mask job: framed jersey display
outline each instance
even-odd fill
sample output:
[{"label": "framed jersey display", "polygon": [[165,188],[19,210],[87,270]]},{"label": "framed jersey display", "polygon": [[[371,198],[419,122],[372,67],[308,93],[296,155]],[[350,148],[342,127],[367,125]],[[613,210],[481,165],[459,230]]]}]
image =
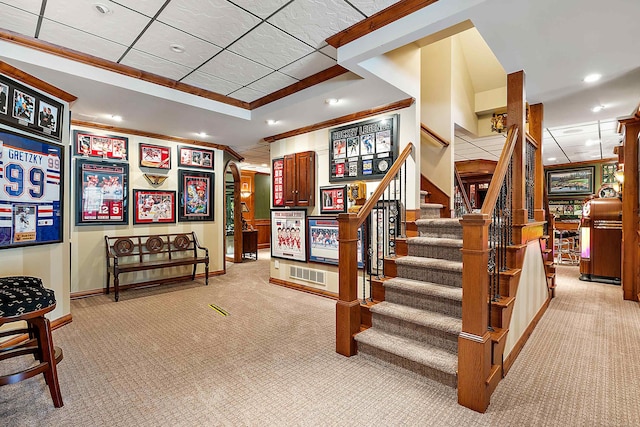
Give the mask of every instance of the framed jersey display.
[{"label": "framed jersey display", "polygon": [[306,210],[300,209],[295,209],[279,210],[271,209],[271,256],[274,257],[299,261],[306,262],[307,258],[306,239],[307,235],[306,228]]},{"label": "framed jersey display", "polygon": [[398,153],[398,129],[399,115],[395,115],[353,124],[330,130],[330,138],[329,153],[330,157],[329,168],[329,182],[381,179],[392,165]]},{"label": "framed jersey display", "polygon": [[178,219],[180,222],[187,221],[214,221],[214,206],[213,202],[214,198],[214,174],[209,172],[199,172],[179,169],[179,200]]},{"label": "framed jersey display", "polygon": [[63,179],[63,147],[58,145],[3,131],[0,132],[0,249],[4,248],[61,242],[63,229],[62,221]]},{"label": "framed jersey display", "polygon": [[176,223],[175,211],[176,191],[145,190],[133,189],[134,216],[134,224],[169,223]]},{"label": "framed jersey display", "polygon": [[76,159],[76,225],[128,224],[128,209],[127,205],[128,183],[128,164],[111,162],[101,162],[83,159]]},{"label": "framed jersey display", "polygon": [[109,160],[127,160],[128,150],[128,138],[119,136],[107,135],[95,135],[82,131],[74,130],[73,137],[74,154],[86,157],[96,157]]}]

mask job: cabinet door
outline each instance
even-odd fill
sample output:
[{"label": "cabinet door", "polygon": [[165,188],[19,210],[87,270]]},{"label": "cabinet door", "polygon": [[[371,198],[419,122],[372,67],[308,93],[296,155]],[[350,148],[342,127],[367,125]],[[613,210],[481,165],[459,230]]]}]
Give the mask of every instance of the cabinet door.
[{"label": "cabinet door", "polygon": [[296,190],[297,206],[310,207],[315,205],[314,194],[315,196],[315,151],[296,153],[296,168],[297,188]]},{"label": "cabinet door", "polygon": [[284,206],[296,206],[296,191],[297,187],[296,180],[296,155],[294,154],[284,156],[284,169],[283,173],[284,195]]}]

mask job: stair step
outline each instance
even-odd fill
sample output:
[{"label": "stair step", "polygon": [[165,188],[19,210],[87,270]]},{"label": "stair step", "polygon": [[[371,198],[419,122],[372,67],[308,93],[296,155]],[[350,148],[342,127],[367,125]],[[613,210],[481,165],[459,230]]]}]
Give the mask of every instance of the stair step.
[{"label": "stair step", "polygon": [[457,371],[458,357],[450,352],[424,343],[402,337],[396,336],[371,328],[356,335],[355,339],[358,343],[359,354],[376,358],[406,369],[452,387],[457,387]]},{"label": "stair step", "polygon": [[434,283],[395,277],[384,282],[385,292],[385,300],[394,303],[400,303],[412,307],[425,310],[429,310],[456,317],[461,317],[462,313],[462,288],[436,284]]},{"label": "stair step", "polygon": [[372,325],[377,329],[383,332],[412,339],[416,341],[427,343],[431,345],[457,354],[457,342],[462,326],[461,318],[456,318],[439,313],[388,302],[382,302],[371,307],[372,319]]},{"label": "stair step", "polygon": [[441,209],[445,206],[441,204],[431,203],[421,203],[420,205],[421,215],[421,219],[430,218],[436,219],[441,217]]},{"label": "stair step", "polygon": [[462,252],[461,252],[463,241],[459,239],[439,238],[429,237],[414,237],[407,240],[408,246],[408,255],[442,259],[454,261],[462,261]]},{"label": "stair step", "polygon": [[415,221],[420,233],[420,236],[425,237],[450,238],[453,239],[462,239],[462,227],[458,218],[432,218],[430,219],[419,219]]},{"label": "stair step", "polygon": [[428,280],[429,282],[456,287],[462,287],[462,262],[415,256],[398,257],[395,261],[397,269],[397,277],[418,280]]}]

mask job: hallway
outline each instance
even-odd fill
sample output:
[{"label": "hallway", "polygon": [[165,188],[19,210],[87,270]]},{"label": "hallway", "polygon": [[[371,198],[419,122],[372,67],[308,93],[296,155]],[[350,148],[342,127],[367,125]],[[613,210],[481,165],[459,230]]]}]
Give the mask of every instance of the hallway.
[{"label": "hallway", "polygon": [[[0,418],[2,426],[121,426],[306,425],[563,426],[621,426],[640,425],[640,311],[636,303],[622,301],[620,287],[574,280],[572,267],[558,266],[559,278],[555,298],[505,380],[498,387],[486,414],[478,414],[457,404],[455,390],[398,369],[380,370],[379,365],[359,357],[346,358],[334,352],[335,301],[269,284],[269,251],[260,251],[259,261],[228,265],[227,275],[212,277],[208,288],[200,282],[123,292],[117,304],[108,295],[72,301],[73,323],[54,332],[54,339],[66,356],[58,367],[65,407],[54,409],[41,377],[0,389]],[[230,313],[225,317],[207,305],[213,304]]]}]

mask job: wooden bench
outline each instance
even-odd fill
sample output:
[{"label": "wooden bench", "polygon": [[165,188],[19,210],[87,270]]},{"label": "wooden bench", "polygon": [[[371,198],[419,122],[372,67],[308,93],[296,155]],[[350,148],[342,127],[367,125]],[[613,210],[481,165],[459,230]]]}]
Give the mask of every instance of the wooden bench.
[{"label": "wooden bench", "polygon": [[[208,285],[209,262],[209,252],[207,248],[200,246],[194,232],[188,233],[168,233],[152,235],[120,236],[115,237],[105,236],[107,277],[106,284],[106,293],[109,294],[111,273],[114,277],[114,291],[115,301],[119,301],[119,274],[124,273],[189,265],[193,265],[193,271],[191,275],[191,280],[195,280],[196,266],[201,263],[205,265],[205,284]],[[157,283],[164,283],[185,278],[183,276],[171,279],[160,279]],[[198,250],[204,251],[204,256],[199,256]]]}]

